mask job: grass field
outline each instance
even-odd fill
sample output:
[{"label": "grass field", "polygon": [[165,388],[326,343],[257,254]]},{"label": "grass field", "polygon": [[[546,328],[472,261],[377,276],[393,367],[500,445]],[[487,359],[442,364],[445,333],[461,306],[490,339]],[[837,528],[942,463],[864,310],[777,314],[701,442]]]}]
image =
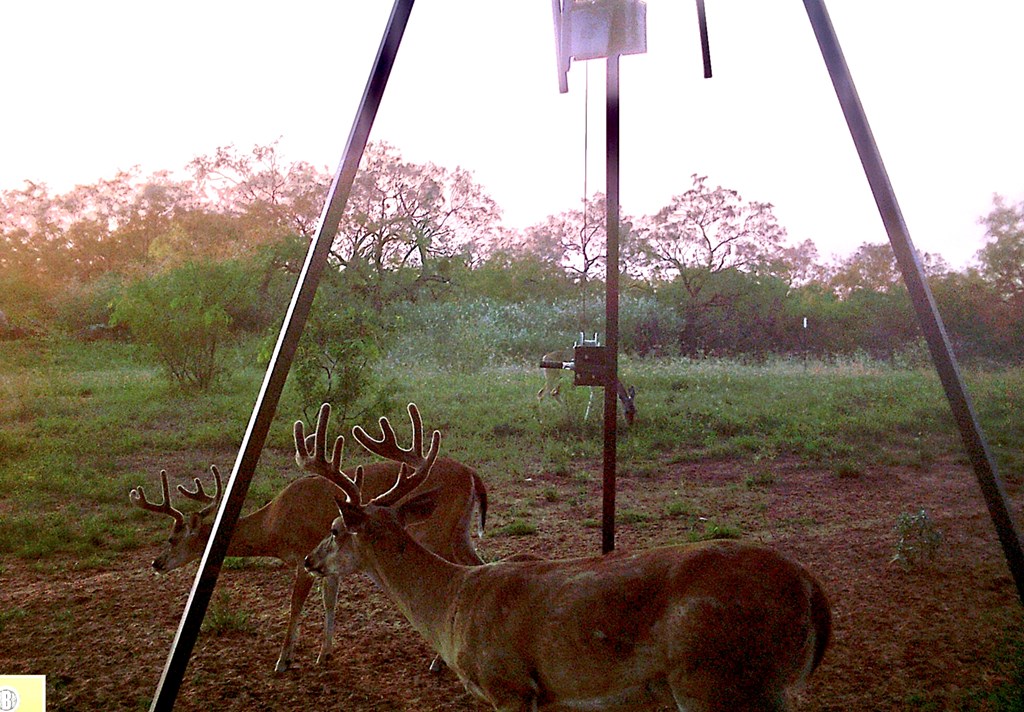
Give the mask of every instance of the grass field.
[{"label": "grass field", "polygon": [[[192,476],[203,474],[215,456],[222,469],[230,469],[264,372],[255,365],[255,344],[240,345],[230,356],[229,375],[210,391],[186,393],[171,385],[154,366],[139,362],[131,345],[58,340],[5,342],[0,349],[0,554],[41,559],[55,553],[73,553],[87,566],[149,542],[147,531],[159,529],[145,513],[127,506],[127,491],[134,485],[155,482],[162,455],[184,465]],[[854,360],[830,363],[781,360],[755,366],[722,361],[622,360],[621,379],[637,387],[640,418],[619,440],[619,469],[641,475],[666,463],[737,458],[767,469],[776,458],[793,458],[832,470],[837,477],[856,476],[868,463],[921,466],[963,450],[935,373]],[[589,389],[566,389],[566,407],[534,398],[543,378],[532,362],[482,365],[468,373],[420,367],[407,347],[403,362],[391,361],[387,368],[397,384],[392,420],[404,423],[403,403],[419,403],[428,427],[442,429],[449,455],[474,465],[489,482],[514,477],[538,465],[549,471],[567,471],[574,461],[601,457],[600,392],[595,390],[593,414],[583,421]],[[968,375],[977,412],[1005,480],[1020,480],[1024,473],[1024,371],[1012,370]],[[249,498],[251,508],[268,501],[297,471],[291,463],[291,425],[304,409],[287,387]],[[350,462],[358,461],[359,453],[349,451]]]}]

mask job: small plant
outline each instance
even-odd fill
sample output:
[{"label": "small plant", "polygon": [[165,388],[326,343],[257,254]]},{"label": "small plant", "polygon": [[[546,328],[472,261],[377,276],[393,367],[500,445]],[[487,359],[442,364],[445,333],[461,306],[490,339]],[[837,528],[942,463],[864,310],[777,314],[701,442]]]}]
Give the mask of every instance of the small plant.
[{"label": "small plant", "polygon": [[736,539],[741,538],[742,534],[740,529],[734,525],[720,524],[712,520],[706,520],[703,532],[692,532],[690,536],[690,541],[706,541],[720,539]]},{"label": "small plant", "polygon": [[684,517],[693,515],[693,508],[691,504],[687,502],[679,500],[671,502],[666,506],[666,515],[673,517]]},{"label": "small plant", "polygon": [[744,485],[747,489],[751,489],[763,487],[769,487],[775,483],[775,477],[769,470],[762,470],[747,476],[744,480]]},{"label": "small plant", "polygon": [[250,633],[253,629],[250,612],[235,610],[231,604],[230,595],[226,592],[222,592],[207,612],[201,628],[202,632],[219,636],[232,632]]},{"label": "small plant", "polygon": [[537,527],[534,523],[527,522],[521,519],[515,519],[509,524],[494,530],[493,535],[502,536],[529,536],[537,533]]},{"label": "small plant", "polygon": [[546,487],[542,494],[544,500],[550,503],[555,503],[559,501],[561,497],[559,491],[554,487]]},{"label": "small plant", "polygon": [[895,553],[890,562],[898,563],[904,568],[908,568],[923,559],[933,559],[943,539],[942,532],[937,528],[925,509],[921,508],[917,513],[903,513],[898,516],[894,529],[897,539]]},{"label": "small plant", "polygon": [[6,611],[0,612],[0,632],[1,634],[8,623],[22,619],[27,616],[27,612],[21,608],[14,608]]},{"label": "small plant", "polygon": [[623,510],[616,515],[616,521],[621,524],[639,524],[647,522],[651,520],[651,516],[649,514],[635,510]]},{"label": "small plant", "polygon": [[841,478],[846,479],[853,479],[861,477],[864,473],[864,469],[862,465],[854,460],[850,459],[846,459],[836,463],[834,469],[836,475]]}]

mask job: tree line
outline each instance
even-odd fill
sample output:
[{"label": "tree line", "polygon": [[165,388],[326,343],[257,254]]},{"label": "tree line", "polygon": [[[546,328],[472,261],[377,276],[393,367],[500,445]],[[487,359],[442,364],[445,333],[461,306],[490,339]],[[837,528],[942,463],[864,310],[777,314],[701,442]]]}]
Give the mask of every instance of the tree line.
[{"label": "tree line", "polygon": [[[244,151],[229,145],[190,161],[184,173],[157,172],[143,177],[136,168],[56,196],[41,182],[0,193],[0,335],[60,330],[87,335],[117,324],[143,341],[157,316],[196,314],[181,339],[241,331],[258,332],[277,325],[315,230],[332,175],[303,161],[286,161],[273,143]],[[811,241],[790,245],[770,203],[745,200],[736,191],[709,184],[707,178],[693,174],[664,208],[652,215],[622,215],[623,347],[639,356],[809,354],[824,356],[860,351],[888,359],[917,348],[919,332],[889,244],[863,244],[845,258],[824,262]],[[386,333],[399,305],[476,302],[564,304],[574,315],[569,331],[601,331],[605,247],[603,195],[596,194],[580,205],[520,231],[502,226],[500,208],[467,170],[407,161],[393,145],[370,143],[330,253],[333,266],[321,295],[324,344],[340,335],[336,326],[368,336],[366,358],[383,348],[375,335]],[[991,212],[981,218],[988,236],[973,265],[956,272],[937,256],[921,256],[939,307],[961,359],[1020,364],[1024,336],[1024,206],[995,195]],[[169,370],[202,372],[206,366],[172,364]]]}]

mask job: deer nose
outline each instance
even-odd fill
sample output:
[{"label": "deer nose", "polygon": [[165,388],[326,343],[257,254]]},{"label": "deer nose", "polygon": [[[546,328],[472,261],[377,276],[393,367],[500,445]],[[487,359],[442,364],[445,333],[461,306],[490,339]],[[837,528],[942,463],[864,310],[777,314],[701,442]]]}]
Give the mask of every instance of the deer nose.
[{"label": "deer nose", "polygon": [[307,555],[304,560],[304,566],[307,572],[312,573],[321,573],[314,563],[310,555]]}]

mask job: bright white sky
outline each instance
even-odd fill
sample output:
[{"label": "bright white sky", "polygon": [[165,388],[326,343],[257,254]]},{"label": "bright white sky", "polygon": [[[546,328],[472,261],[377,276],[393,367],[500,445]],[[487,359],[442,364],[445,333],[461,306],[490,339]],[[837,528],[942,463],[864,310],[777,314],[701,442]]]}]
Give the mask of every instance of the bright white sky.
[{"label": "bright white sky", "polygon": [[[174,2],[14,0],[0,4],[0,53],[5,99],[0,110],[0,189],[19,188],[25,179],[45,182],[57,193],[137,165],[145,172],[181,169],[191,158],[231,143],[242,149],[279,139],[284,155],[335,171],[392,3],[388,0],[291,0],[286,3],[192,0]],[[715,78],[703,80],[694,1],[648,0],[648,54],[623,58],[621,92],[622,206],[627,215],[652,214],[690,186],[690,174],[699,173],[751,200],[771,202],[793,241],[813,239],[825,258],[886,238],[801,1],[706,0]],[[1024,200],[1024,133],[1021,129],[1024,3],[1008,0],[833,0],[827,5],[914,241],[920,251],[939,252],[957,268],[969,262],[984,240],[977,219],[989,211],[993,193]],[[416,6],[371,139],[392,142],[407,159],[470,169],[503,209],[507,226],[524,227],[580,204],[583,188],[584,84],[590,71],[590,191],[604,190],[604,62],[573,63],[568,96],[557,93],[550,0],[421,0]]]}]

